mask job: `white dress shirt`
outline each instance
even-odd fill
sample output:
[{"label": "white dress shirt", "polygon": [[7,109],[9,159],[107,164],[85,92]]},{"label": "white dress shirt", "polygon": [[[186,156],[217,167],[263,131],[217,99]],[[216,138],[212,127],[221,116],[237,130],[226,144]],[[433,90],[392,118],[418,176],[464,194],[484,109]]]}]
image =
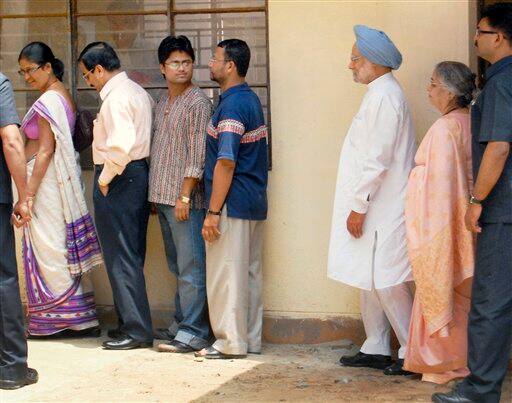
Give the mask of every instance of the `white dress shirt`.
[{"label": "white dress shirt", "polygon": [[[404,216],[405,193],[409,174],[412,168],[415,149],[415,138],[409,109],[400,85],[391,73],[387,73],[370,83],[358,113],[354,118],[344,142],[340,158],[333,215],[328,261],[328,277],[355,287],[368,290],[386,288],[413,279],[408,257]],[[366,214],[362,237],[357,240],[347,231],[346,222],[351,210]]]},{"label": "white dress shirt", "polygon": [[94,138],[92,146],[94,164],[105,164],[99,178],[100,182],[107,184],[117,175],[121,175],[129,161],[147,158],[150,152],[150,143],[152,124],[152,115],[153,101],[151,97],[140,85],[129,79],[125,72],[121,72],[110,79],[99,92],[102,104],[97,117],[94,122]]}]

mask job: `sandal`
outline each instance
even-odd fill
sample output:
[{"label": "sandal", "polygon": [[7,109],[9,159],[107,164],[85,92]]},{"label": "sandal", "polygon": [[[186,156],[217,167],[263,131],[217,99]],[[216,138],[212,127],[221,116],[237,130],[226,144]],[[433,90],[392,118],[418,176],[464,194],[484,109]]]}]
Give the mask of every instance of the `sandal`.
[{"label": "sandal", "polygon": [[195,353],[195,357],[200,357],[208,359],[235,359],[244,358],[247,356],[245,355],[239,355],[225,354],[217,350],[212,346],[209,347],[201,350]]}]

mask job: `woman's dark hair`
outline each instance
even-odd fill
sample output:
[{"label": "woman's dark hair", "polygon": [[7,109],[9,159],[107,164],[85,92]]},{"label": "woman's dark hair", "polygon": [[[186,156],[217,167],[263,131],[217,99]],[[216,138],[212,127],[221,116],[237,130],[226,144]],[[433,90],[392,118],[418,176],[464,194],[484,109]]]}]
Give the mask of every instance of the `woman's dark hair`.
[{"label": "woman's dark hair", "polygon": [[488,6],[484,10],[481,16],[482,19],[485,18],[488,20],[490,26],[502,32],[512,47],[512,2],[504,2],[502,3],[496,3]]},{"label": "woman's dark hair", "polygon": [[250,49],[246,42],[242,40],[238,39],[229,39],[220,42],[217,46],[223,48],[225,53],[225,59],[231,61],[236,65],[237,71],[240,77],[245,77],[247,73],[249,66],[251,54]]},{"label": "woman's dark hair", "polygon": [[20,53],[18,58],[18,62],[23,59],[33,62],[39,65],[39,66],[43,66],[48,63],[51,65],[54,74],[58,80],[62,81],[64,73],[64,66],[63,62],[55,57],[53,52],[49,46],[44,43],[40,42],[31,42],[22,49]]},{"label": "woman's dark hair", "polygon": [[106,42],[94,42],[89,44],[83,49],[78,58],[78,62],[82,62],[85,67],[90,70],[96,67],[94,66],[101,65],[106,71],[114,71],[120,69],[121,65],[119,58],[114,49]]},{"label": "woman's dark hair", "polygon": [[164,64],[165,62],[173,52],[178,51],[184,52],[190,56],[193,62],[195,61],[195,54],[194,50],[190,41],[186,36],[181,35],[176,37],[174,36],[169,36],[162,40],[158,48],[158,59],[160,64]]},{"label": "woman's dark hair", "polygon": [[446,88],[458,98],[456,99],[458,107],[467,107],[472,102],[476,88],[476,82],[475,84],[476,75],[471,71],[469,67],[462,63],[453,61],[445,61],[436,65],[434,71],[438,76],[445,88]]}]

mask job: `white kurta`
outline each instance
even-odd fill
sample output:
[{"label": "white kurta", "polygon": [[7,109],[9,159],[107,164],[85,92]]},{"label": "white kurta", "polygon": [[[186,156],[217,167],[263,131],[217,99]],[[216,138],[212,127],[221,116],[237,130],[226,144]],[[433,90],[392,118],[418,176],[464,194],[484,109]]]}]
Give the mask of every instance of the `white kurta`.
[{"label": "white kurta", "polygon": [[[329,278],[366,290],[379,289],[388,287],[412,280],[412,274],[408,259],[404,213],[405,194],[409,174],[412,168],[415,149],[415,137],[410,112],[402,90],[392,73],[388,73],[368,84],[368,90],[357,114],[354,118],[344,142],[340,158],[332,223],[328,262],[328,274]],[[346,221],[351,210],[366,214],[362,237],[358,239],[351,236],[346,227]]]}]

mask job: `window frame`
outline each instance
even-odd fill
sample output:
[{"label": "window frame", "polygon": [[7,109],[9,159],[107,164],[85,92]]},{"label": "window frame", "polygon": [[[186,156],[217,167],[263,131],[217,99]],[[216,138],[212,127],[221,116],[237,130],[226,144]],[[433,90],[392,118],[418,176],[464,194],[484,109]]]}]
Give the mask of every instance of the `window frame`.
[{"label": "window frame", "polygon": [[[91,89],[81,87],[77,78],[78,69],[76,61],[79,55],[78,42],[78,17],[100,17],[112,15],[137,15],[141,16],[156,15],[167,15],[168,31],[170,35],[175,35],[176,17],[182,15],[228,14],[239,13],[265,13],[266,49],[266,71],[267,79],[265,85],[259,84],[251,86],[255,88],[266,88],[266,95],[269,156],[269,170],[272,165],[271,109],[269,55],[268,0],[265,1],[263,6],[218,7],[206,8],[177,8],[174,0],[167,0],[167,8],[136,11],[125,10],[117,11],[78,12],[78,0],[67,0],[67,12],[55,12],[12,14],[0,14],[0,24],[2,19],[59,18],[67,18],[71,59],[70,73],[71,79],[69,89],[74,100],[77,101],[78,91],[86,91]],[[165,85],[148,85],[143,87],[148,90],[155,89],[167,89]],[[209,85],[201,85],[200,88],[214,89],[219,87],[213,83]],[[34,90],[23,88],[15,87],[14,92],[29,92]]]}]

